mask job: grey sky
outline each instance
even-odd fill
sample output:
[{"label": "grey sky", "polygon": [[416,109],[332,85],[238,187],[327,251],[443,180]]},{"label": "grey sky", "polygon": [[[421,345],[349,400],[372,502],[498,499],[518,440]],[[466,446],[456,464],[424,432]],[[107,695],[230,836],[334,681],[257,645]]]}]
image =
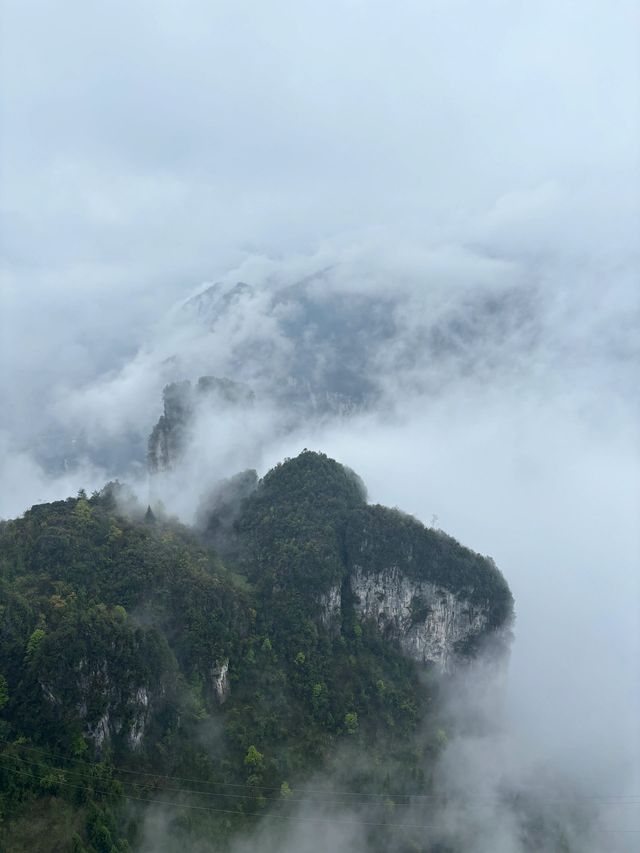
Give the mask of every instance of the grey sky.
[{"label": "grey sky", "polygon": [[[83,383],[137,346],[144,330],[186,289],[213,278],[255,250],[278,256],[315,249],[321,240],[376,226],[412,229],[427,239],[497,205],[506,194],[531,192],[550,184],[583,197],[582,213],[601,200],[616,228],[638,196],[638,6],[628,0],[529,3],[516,0],[432,0],[417,2],[309,2],[65,3],[6,0],[2,9],[1,138],[3,303],[3,359],[15,372],[2,394],[11,401],[12,430],[33,411],[22,389],[40,394],[62,377]],[[542,219],[542,248],[549,227]]]},{"label": "grey sky", "polygon": [[459,211],[487,208],[505,193],[553,181],[577,184],[625,179],[637,164],[638,102],[637,4],[626,0],[528,3],[517,0],[422,0],[418,2],[308,2],[67,3],[62,14],[58,3],[8,1],[3,4],[2,137],[4,255],[14,276],[26,275],[30,286],[65,286],[57,277],[78,276],[92,292],[144,283],[173,274],[194,282],[225,266],[244,246],[278,251],[313,247],[319,238],[352,228],[414,219],[439,221]]}]

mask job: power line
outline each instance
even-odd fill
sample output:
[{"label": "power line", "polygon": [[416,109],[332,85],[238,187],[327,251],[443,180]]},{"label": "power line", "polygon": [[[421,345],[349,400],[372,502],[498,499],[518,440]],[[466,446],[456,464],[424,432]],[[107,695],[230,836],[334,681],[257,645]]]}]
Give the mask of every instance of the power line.
[{"label": "power line", "polygon": [[[340,806],[369,806],[373,805],[370,801],[345,803],[338,800],[315,800],[308,798],[298,798],[291,796],[281,797],[261,796],[267,801],[306,804],[312,803],[317,804]],[[63,773],[71,774],[91,783],[91,778],[83,773],[83,771],[70,768],[55,767],[50,764],[38,762],[33,759],[25,759],[14,755],[2,754],[0,758],[6,761],[18,761],[24,764],[49,770],[57,770]],[[206,791],[162,785],[162,790],[214,798],[229,798],[246,800],[249,795],[245,794]],[[135,784],[143,788],[145,783],[132,782],[117,779],[126,784]],[[409,805],[409,803],[394,803],[394,805]],[[119,772],[118,768],[112,767],[113,772]],[[89,765],[91,767],[99,767],[99,765]],[[0,768],[9,769],[4,767],[0,763]],[[401,798],[408,800],[409,796]]]},{"label": "power line", "polygon": [[[136,776],[151,777],[162,780],[166,780],[227,788],[239,788],[251,791],[262,790],[280,792],[282,787],[217,781],[178,776],[151,771],[133,770],[115,765],[110,765],[115,772]],[[395,798],[399,800],[446,800],[447,796],[442,794],[376,793],[370,793],[339,790],[330,791],[304,788],[305,792],[311,795],[357,797],[387,800]],[[590,796],[574,796],[563,798],[556,797],[540,799],[536,798],[538,802],[562,803],[567,802],[601,802],[616,805],[618,800],[622,804],[631,804],[640,803],[640,794],[601,794]],[[49,750],[16,743],[0,738],[0,742],[13,747],[49,756]],[[52,759],[78,763],[91,768],[95,768],[101,766],[94,762],[88,762],[74,757],[58,755]],[[484,804],[501,801],[497,798],[465,798],[465,802],[476,802]],[[174,788],[178,790],[214,796],[235,796],[230,794],[225,795],[212,792],[194,791],[190,789]],[[66,768],[54,768],[64,771]],[[0,758],[8,756],[0,754]],[[234,795],[240,797],[244,795]]]},{"label": "power line", "polygon": [[[348,802],[332,799],[320,799],[309,797],[298,798],[294,796],[274,797],[260,795],[265,801],[283,803],[294,803],[305,805],[347,806],[351,807],[362,806],[366,807],[379,804],[368,801],[355,801]],[[223,793],[162,785],[162,790],[213,798],[236,799],[247,799],[249,794]],[[90,783],[92,782],[90,777],[83,775],[83,771],[70,768],[53,767],[52,765],[5,754],[0,756],[6,760],[17,761],[32,766],[50,770],[55,770],[76,776]],[[386,801],[394,806],[409,807],[415,804],[413,795],[407,795],[397,798],[405,802],[394,801],[390,796]],[[611,805],[640,805],[640,800],[633,799],[617,801],[612,801],[607,798],[602,798],[601,802]],[[116,779],[125,784],[135,784],[139,787],[144,787],[146,783],[129,782],[125,780]],[[551,799],[541,802],[561,803],[574,801],[570,800]],[[495,800],[476,801],[480,804],[486,805],[501,802]],[[118,768],[112,767],[113,772],[118,772]],[[441,797],[445,802],[447,798]],[[96,767],[100,765],[88,765]]]},{"label": "power line", "polygon": [[[407,824],[350,820],[335,818],[310,817],[281,815],[268,812],[246,812],[228,809],[222,809],[206,806],[182,803],[169,802],[162,800],[143,798],[124,793],[111,792],[94,789],[94,793],[106,796],[117,796],[129,800],[161,806],[167,806],[181,809],[185,808],[215,813],[230,814],[240,818],[248,817],[269,818],[299,822],[307,822],[339,824],[344,824],[358,826],[368,826],[423,829],[437,829],[437,826],[428,824]],[[70,787],[84,789],[85,786],[57,779],[56,783]],[[6,767],[1,768],[6,771],[33,778],[28,772]],[[64,768],[50,768],[60,770],[64,773]]]},{"label": "power line", "polygon": [[[246,783],[225,782],[177,776],[153,771],[136,770],[110,765],[118,772],[136,776],[152,777],[159,779],[187,782],[195,784],[256,790],[281,791],[279,786],[253,785]],[[361,792],[314,790],[305,789],[309,794],[336,795],[354,797],[366,797],[387,799],[394,796],[398,798],[406,798],[410,796],[419,796],[430,799],[437,799],[435,795],[382,794],[369,794]],[[51,755],[49,750],[13,743],[9,741],[0,739],[0,743],[4,743],[10,746],[47,756]],[[53,759],[78,763],[84,766],[94,768],[100,766],[94,762],[88,762],[74,757],[57,755],[52,757]]]},{"label": "power line", "polygon": [[[115,796],[137,802],[141,802],[153,805],[195,810],[232,815],[238,818],[252,817],[266,818],[296,822],[328,823],[332,825],[338,824],[343,825],[414,829],[429,829],[438,830],[443,828],[435,824],[418,824],[382,822],[333,818],[281,815],[270,812],[244,812],[228,809],[221,809],[212,807],[144,798],[124,793],[109,791],[104,791],[93,788],[94,793],[106,796]],[[640,828],[602,828],[594,831],[608,833],[640,833]],[[56,780],[56,784],[84,790],[85,786],[61,780]],[[31,774],[14,768],[2,767],[4,771],[33,778]],[[65,772],[64,768],[53,768],[49,769]]]}]

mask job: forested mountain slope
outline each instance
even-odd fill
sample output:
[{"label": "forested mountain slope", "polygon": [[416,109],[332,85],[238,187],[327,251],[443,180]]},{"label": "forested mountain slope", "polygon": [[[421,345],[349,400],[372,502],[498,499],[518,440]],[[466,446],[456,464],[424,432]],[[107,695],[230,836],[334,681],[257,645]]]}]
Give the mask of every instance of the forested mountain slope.
[{"label": "forested mountain slope", "polygon": [[[437,711],[438,674],[457,668],[487,637],[506,643],[512,611],[511,592],[493,563],[399,512],[367,504],[363,485],[354,473],[320,454],[306,451],[259,479],[250,471],[216,488],[202,509],[194,531],[134,503],[125,488],[113,483],[98,493],[34,507],[20,519],[0,524],[0,773],[3,850],[146,850],[148,817],[160,805],[168,824],[158,849],[224,849],[259,818],[292,818],[305,779],[349,751],[368,757],[339,770],[344,783],[361,792],[394,791],[394,796],[430,792],[429,767],[443,737]],[[383,828],[372,835],[371,849],[385,849]]]}]

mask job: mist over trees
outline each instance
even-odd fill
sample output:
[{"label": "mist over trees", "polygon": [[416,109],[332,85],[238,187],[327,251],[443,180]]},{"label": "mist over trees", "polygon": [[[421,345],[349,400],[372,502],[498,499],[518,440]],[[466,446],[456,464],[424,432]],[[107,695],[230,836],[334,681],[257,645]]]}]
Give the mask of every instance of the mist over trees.
[{"label": "mist over trees", "polygon": [[[404,849],[392,830],[400,815],[423,797],[434,798],[433,777],[436,758],[447,740],[437,707],[438,680],[399,649],[396,637],[358,608],[353,561],[373,546],[383,571],[410,547],[416,550],[405,576],[436,583],[439,597],[450,591],[466,606],[480,603],[486,613],[473,644],[453,650],[461,665],[472,658],[475,644],[509,627],[513,603],[506,582],[492,563],[412,521],[409,541],[404,518],[396,511],[386,518],[382,543],[372,545],[363,484],[355,474],[321,454],[306,451],[272,470],[260,482],[245,476],[222,485],[217,495],[237,491],[237,484],[248,479],[253,485],[240,502],[223,541],[224,562],[191,530],[168,518],[160,507],[144,509],[117,483],[101,491],[31,508],[21,519],[4,523],[0,535],[2,586],[0,804],[4,818],[3,843],[16,850],[29,843],[28,815],[35,811],[50,828],[38,849],[67,849],[69,822],[76,828],[72,850],[143,849],[148,843],[146,821],[167,802],[177,801],[157,850],[211,844],[224,851],[259,818],[302,822],[299,809],[331,806],[333,773],[360,796],[337,800],[353,825],[367,827],[373,802],[383,796],[385,812],[363,844],[370,850]],[[320,799],[305,792],[320,771],[326,772]],[[428,623],[431,604],[411,610],[411,623]],[[358,757],[354,766],[331,767],[343,750]],[[211,518],[229,505],[215,501],[205,531],[219,533]],[[332,589],[342,590],[337,608],[328,612],[325,601]],[[192,816],[185,825],[180,806]],[[48,813],[55,801],[59,819]]]}]

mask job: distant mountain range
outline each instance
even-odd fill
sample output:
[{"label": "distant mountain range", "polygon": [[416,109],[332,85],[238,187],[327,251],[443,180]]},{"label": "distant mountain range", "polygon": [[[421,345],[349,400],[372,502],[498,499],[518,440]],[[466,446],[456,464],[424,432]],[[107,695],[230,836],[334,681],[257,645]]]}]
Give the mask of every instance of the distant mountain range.
[{"label": "distant mountain range", "polygon": [[[347,418],[371,410],[391,413],[399,400],[415,396],[434,397],[457,383],[475,378],[486,381],[513,369],[536,346],[539,330],[535,291],[510,284],[502,273],[493,284],[439,285],[438,280],[405,282],[401,276],[373,287],[353,269],[345,271],[338,263],[292,283],[269,274],[251,283],[230,280],[211,285],[172,310],[155,335],[121,371],[76,394],[66,423],[44,433],[33,449],[48,471],[68,470],[86,459],[104,468],[108,475],[120,476],[133,465],[144,466],[149,451],[152,469],[165,465],[172,453],[170,432],[179,422],[182,434],[175,444],[185,444],[189,431],[188,423],[207,399],[221,412],[237,406],[239,400],[225,393],[199,393],[198,380],[242,388],[253,397],[257,410],[277,411],[277,423],[272,419],[269,430],[286,433],[305,423]],[[194,384],[193,402],[177,416],[175,391],[168,391],[164,412],[159,412],[163,387],[178,388],[184,381]],[[107,428],[92,400],[93,388],[98,387],[100,403],[113,397],[113,419]]]}]

